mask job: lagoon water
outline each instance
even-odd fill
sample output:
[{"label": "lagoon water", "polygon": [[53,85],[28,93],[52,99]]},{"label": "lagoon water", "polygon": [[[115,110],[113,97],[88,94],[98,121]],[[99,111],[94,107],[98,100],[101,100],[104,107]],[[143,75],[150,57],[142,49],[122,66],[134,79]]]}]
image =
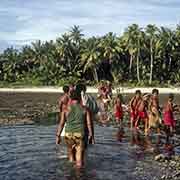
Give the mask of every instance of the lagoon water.
[{"label": "lagoon water", "polygon": [[[81,180],[150,180],[159,180],[162,175],[169,173],[166,169],[162,170],[161,166],[154,159],[154,155],[160,153],[175,153],[180,154],[180,146],[175,147],[172,152],[165,152],[164,148],[165,138],[161,137],[159,142],[159,138],[155,133],[149,138],[145,138],[136,134],[133,135],[126,126],[124,135],[115,125],[110,125],[106,127],[101,126],[98,124],[95,125],[95,136],[96,144],[89,146],[87,156],[85,169],[78,171],[67,161],[66,148],[64,144],[60,145],[55,145],[55,139],[56,125],[55,120],[51,123],[44,123],[49,121],[48,119],[44,119],[42,123],[30,125],[22,125],[0,126],[0,180]],[[21,110],[24,114],[29,107],[29,112],[43,109],[44,103],[56,105],[59,94],[40,94],[36,93],[32,94],[22,93],[1,93],[1,98],[0,107],[3,114],[6,110],[9,112]],[[175,101],[179,104],[180,96],[178,95]],[[160,96],[161,104],[164,100],[164,96]],[[129,99],[129,96],[125,96],[125,100]]]},{"label": "lagoon water", "polygon": [[[148,144],[144,138],[131,137],[128,132],[125,132],[122,139],[116,137],[118,129],[112,126],[107,127],[103,127],[96,124],[95,128],[96,136],[96,144],[89,146],[87,159],[86,160],[86,167],[80,172],[75,169],[71,164],[67,162],[66,149],[64,144],[60,145],[55,145],[55,133],[56,125],[39,125],[11,126],[1,127],[0,130],[0,174],[0,180],[73,180],[77,179],[90,180],[123,180],[146,179],[150,180],[159,178],[161,173],[158,170],[159,167],[153,159],[151,150],[154,145],[146,146]],[[138,167],[141,172],[141,177],[137,171]],[[135,143],[138,139],[139,144]],[[156,138],[153,139],[156,143]],[[129,131],[126,128],[125,131]]]}]

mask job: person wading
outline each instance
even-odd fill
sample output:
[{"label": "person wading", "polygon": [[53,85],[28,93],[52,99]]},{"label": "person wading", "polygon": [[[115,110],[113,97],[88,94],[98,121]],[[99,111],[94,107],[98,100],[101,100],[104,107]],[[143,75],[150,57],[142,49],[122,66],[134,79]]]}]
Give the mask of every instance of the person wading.
[{"label": "person wading", "polygon": [[80,104],[81,98],[80,94],[78,92],[74,90],[71,94],[71,99],[74,101],[68,107],[68,108],[67,112],[63,111],[61,116],[61,120],[58,127],[56,137],[56,144],[60,144],[61,140],[60,136],[64,127],[65,123],[66,123],[65,133],[65,137],[64,137],[66,145],[67,145],[67,151],[68,157],[70,162],[75,162],[77,168],[81,168],[84,164],[84,156],[85,150],[84,146],[85,126],[87,126],[88,130],[88,140],[92,139],[92,127],[89,112]]}]

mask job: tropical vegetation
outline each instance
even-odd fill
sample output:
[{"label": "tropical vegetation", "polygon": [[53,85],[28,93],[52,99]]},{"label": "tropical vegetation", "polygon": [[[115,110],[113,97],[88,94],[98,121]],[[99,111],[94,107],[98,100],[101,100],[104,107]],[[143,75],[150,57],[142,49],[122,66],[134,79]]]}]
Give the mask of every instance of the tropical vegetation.
[{"label": "tropical vegetation", "polygon": [[4,85],[12,84],[19,85],[32,85],[36,86],[43,85],[61,85],[69,83],[73,83],[80,80],[86,81],[89,85],[93,85],[102,80],[108,80],[117,84],[122,84],[144,85],[148,86],[155,85],[166,85],[164,84],[176,85],[180,84],[180,24],[173,30],[166,27],[158,27],[155,25],[149,24],[144,28],[140,27],[136,24],[132,24],[125,30],[123,34],[119,35],[110,32],[103,36],[85,38],[79,26],[73,26],[70,31],[63,34],[55,40],[44,42],[39,40],[29,45],[25,46],[20,49],[16,49],[12,47],[5,49],[0,55],[0,83]]}]

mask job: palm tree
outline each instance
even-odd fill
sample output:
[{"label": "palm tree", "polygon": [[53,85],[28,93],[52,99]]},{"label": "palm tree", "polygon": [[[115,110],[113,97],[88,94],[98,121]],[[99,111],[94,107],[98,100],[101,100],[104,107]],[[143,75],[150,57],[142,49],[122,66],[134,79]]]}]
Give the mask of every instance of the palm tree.
[{"label": "palm tree", "polygon": [[111,32],[110,32],[102,38],[100,42],[99,47],[101,48],[103,53],[103,57],[110,60],[111,61],[115,58],[119,57],[118,56],[118,42],[116,36],[116,35]]},{"label": "palm tree", "polygon": [[132,25],[128,27],[123,36],[124,38],[124,43],[125,41],[127,48],[125,49],[129,51],[130,56],[129,73],[131,74],[133,62],[136,56],[136,69],[138,82],[140,82],[139,64],[139,62],[141,46],[143,38],[143,34],[140,27],[136,24],[132,24]]},{"label": "palm tree", "polygon": [[60,80],[64,81],[73,79],[73,80],[81,78],[89,79],[88,75],[92,76],[94,81],[98,82],[100,78],[111,79],[118,83],[130,80],[134,81],[137,79],[139,83],[142,80],[148,80],[150,85],[155,79],[172,83],[179,83],[180,55],[180,25],[174,30],[162,27],[158,28],[154,25],[147,25],[143,31],[137,24],[133,24],[125,30],[124,34],[118,37],[111,32],[101,37],[93,37],[88,39],[84,38],[81,30],[79,26],[74,26],[66,33],[62,35],[55,41],[44,42],[38,41],[32,43],[31,46],[24,46],[20,51],[10,47],[0,54],[0,74],[2,77],[0,80],[10,82],[28,79],[31,83],[31,79],[44,84],[58,84]]},{"label": "palm tree", "polygon": [[75,26],[71,27],[70,32],[69,30],[69,34],[71,38],[71,39],[75,44],[75,45],[79,46],[81,42],[82,38],[84,35],[83,33],[82,35],[82,29],[81,31],[80,26],[73,25]]},{"label": "palm tree", "polygon": [[149,24],[148,26],[147,24],[146,31],[146,35],[147,39],[146,40],[146,44],[148,41],[148,46],[150,50],[149,49],[150,57],[150,73],[149,84],[152,84],[153,67],[154,59],[154,53],[155,45],[157,41],[158,28],[154,25]]},{"label": "palm tree", "polygon": [[18,50],[17,50],[12,47],[11,48],[7,48],[4,52],[2,56],[2,57],[4,61],[3,65],[4,77],[3,79],[6,81],[12,82],[17,80],[17,78],[19,75],[19,70],[18,72],[21,62],[21,58],[20,60],[19,55]]},{"label": "palm tree", "polygon": [[[113,67],[110,65],[117,64],[114,62],[119,60],[119,54],[121,50],[121,49],[118,43],[119,43],[117,38],[116,35],[111,32],[109,32],[109,33],[102,37],[100,40],[99,46],[101,54],[102,54],[102,58],[104,58],[104,63],[105,63],[109,65],[109,71],[108,73],[106,72],[102,69],[102,71],[104,74],[107,73],[105,77],[107,78],[107,76],[109,80],[112,79],[115,79],[114,74],[114,72],[113,72],[111,67]],[[120,73],[119,71],[118,73]],[[113,78],[112,77],[113,75]]]},{"label": "palm tree", "polygon": [[171,66],[173,55],[175,48],[176,39],[175,38],[175,33],[169,29],[167,28],[161,27],[161,41],[163,45],[165,54],[168,59],[168,62],[167,71],[170,71],[171,70]]},{"label": "palm tree", "polygon": [[175,50],[174,57],[176,61],[176,68],[179,69],[180,69],[180,57],[179,59],[180,55],[180,24],[178,25],[177,25],[175,33],[175,37],[174,42],[175,40],[175,47],[174,45],[175,49],[174,52]]},{"label": "palm tree", "polygon": [[100,53],[98,48],[99,44],[98,40],[97,39],[93,37],[94,38],[89,38],[86,43],[86,47],[82,50],[81,55],[81,61],[84,66],[83,71],[86,72],[87,70],[91,70],[93,74],[94,79],[97,83],[99,80],[97,72],[97,68],[100,61]]},{"label": "palm tree", "polygon": [[65,33],[65,34],[62,35],[62,37],[57,39],[56,42],[56,49],[59,55],[61,61],[64,62],[65,62],[67,71],[71,71],[72,69],[73,53],[73,46],[71,42],[71,39],[69,35]]},{"label": "palm tree", "polygon": [[26,65],[29,69],[32,63],[33,65],[33,60],[34,56],[33,58],[34,53],[32,48],[30,47],[32,46],[24,46],[23,48],[22,46],[22,51],[20,52],[20,56],[25,65]]},{"label": "palm tree", "polygon": [[75,24],[72,28],[71,26],[71,30],[70,28],[69,34],[72,46],[72,63],[71,61],[72,67],[72,72],[76,72],[78,69],[77,63],[78,65],[80,62],[80,53],[82,46],[83,42],[82,44],[84,33],[83,35],[82,31],[79,26],[75,26]]}]

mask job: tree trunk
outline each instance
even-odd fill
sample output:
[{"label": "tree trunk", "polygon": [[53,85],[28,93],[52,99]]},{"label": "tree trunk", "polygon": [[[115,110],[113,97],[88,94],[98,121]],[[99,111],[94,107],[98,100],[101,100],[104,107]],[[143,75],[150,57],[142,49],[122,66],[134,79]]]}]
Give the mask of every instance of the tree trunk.
[{"label": "tree trunk", "polygon": [[131,73],[132,67],[133,55],[130,55],[130,60],[129,69],[129,73]]},{"label": "tree trunk", "polygon": [[151,55],[150,60],[150,75],[149,84],[152,84],[152,80],[153,70],[153,53],[152,44],[152,40],[151,38],[150,49],[150,57]]},{"label": "tree trunk", "polygon": [[140,82],[140,78],[139,67],[139,62],[140,50],[140,46],[139,41],[138,39],[138,44],[137,57],[137,76],[138,82]]},{"label": "tree trunk", "polygon": [[95,67],[93,72],[94,80],[97,82],[99,82],[98,76],[96,68]]},{"label": "tree trunk", "polygon": [[168,71],[170,72],[171,70],[171,66],[172,60],[171,56],[169,56],[169,67]]},{"label": "tree trunk", "polygon": [[140,78],[139,67],[139,54],[138,52],[137,59],[137,76],[138,82],[140,82]]}]

